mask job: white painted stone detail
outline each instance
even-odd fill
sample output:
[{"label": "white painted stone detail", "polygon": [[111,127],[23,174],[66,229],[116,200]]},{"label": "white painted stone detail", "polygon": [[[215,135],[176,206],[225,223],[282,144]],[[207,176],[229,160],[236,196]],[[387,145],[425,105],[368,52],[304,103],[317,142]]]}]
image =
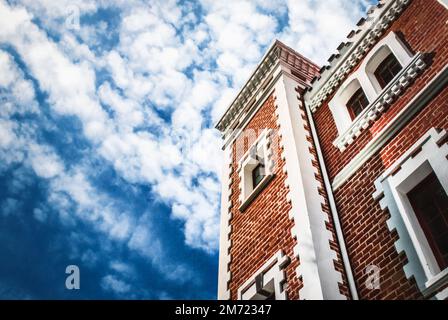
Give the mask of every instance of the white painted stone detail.
[{"label": "white painted stone detail", "polygon": [[314,156],[310,151],[311,143],[306,139],[310,134],[305,128],[306,124],[303,113],[299,108],[299,102],[295,88],[298,83],[284,74],[276,84],[275,90],[277,98],[276,103],[276,114],[278,118],[279,132],[283,149],[282,156],[285,160],[285,166],[288,176],[284,186],[289,189],[287,196],[287,201],[291,202],[292,210],[287,214],[295,222],[291,232],[292,237],[297,239],[297,243],[293,249],[294,255],[301,262],[296,270],[297,277],[302,278],[303,286],[298,294],[301,299],[347,299],[340,292],[338,283],[342,283],[342,274],[335,269],[334,261],[337,257],[336,252],[330,248],[330,240],[333,240],[332,233],[327,230],[328,214],[321,209],[325,200],[319,193],[320,183],[315,176],[317,170],[312,162],[316,160]]},{"label": "white painted stone detail", "polygon": [[275,293],[275,300],[287,300],[286,292],[283,287],[286,280],[286,277],[284,269],[290,261],[289,257],[285,255],[282,250],[280,250],[272,257],[248,279],[239,287],[237,294],[239,300],[257,300],[262,298],[257,295],[256,289],[255,278],[259,275],[261,275],[263,284],[267,284],[272,286]]},{"label": "white painted stone detail", "polygon": [[387,30],[391,23],[397,19],[410,0],[380,0],[381,7],[373,7],[369,10],[365,21],[353,37],[348,40],[340,49],[335,59],[332,60],[329,67],[323,70],[319,79],[313,83],[313,90],[306,95],[308,104],[312,112],[315,112],[320,105],[327,99],[357,64],[365,55],[372,46],[376,43],[378,38]]},{"label": "white painted stone detail", "polygon": [[[376,190],[373,195],[374,199],[378,200],[382,209],[388,209],[391,216],[387,223],[389,230],[396,230],[399,236],[395,244],[398,253],[405,251],[408,262],[403,268],[407,278],[414,277],[421,291],[425,294],[433,291],[432,286],[441,273],[447,273],[447,270],[440,270],[433,254],[408,199],[406,194],[433,171],[448,194],[448,143],[441,144],[442,140],[447,138],[448,134],[445,130],[437,130],[433,127],[424,135],[375,181]],[[448,284],[448,277],[444,277],[444,282]]]},{"label": "white painted stone detail", "polygon": [[224,151],[224,157],[222,175],[221,213],[220,232],[220,246],[219,259],[218,282],[218,299],[222,300],[226,300],[230,299],[230,291],[228,285],[231,278],[231,274],[229,268],[229,264],[231,260],[230,252],[231,244],[230,236],[231,232],[231,228],[230,221],[232,217],[231,211],[232,179],[232,145],[229,145]]}]

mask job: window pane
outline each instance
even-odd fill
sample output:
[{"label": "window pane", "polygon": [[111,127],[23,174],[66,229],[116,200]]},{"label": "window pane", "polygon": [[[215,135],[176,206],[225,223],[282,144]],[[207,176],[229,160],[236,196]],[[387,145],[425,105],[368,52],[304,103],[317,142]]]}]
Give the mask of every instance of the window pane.
[{"label": "window pane", "polygon": [[353,95],[350,99],[347,104],[350,114],[353,120],[356,117],[368,106],[369,102],[362,89],[363,88],[359,88]]},{"label": "window pane", "polygon": [[434,173],[432,173],[412,190],[408,193],[408,197],[414,210],[418,220],[433,251],[439,266],[442,270],[448,266],[448,196]]},{"label": "window pane", "polygon": [[381,88],[384,88],[387,84],[391,82],[393,78],[397,75],[402,68],[400,64],[394,55],[391,52],[378,67],[376,71],[375,70],[375,75],[378,81],[381,86]]},{"label": "window pane", "polygon": [[259,164],[253,169],[252,174],[253,188],[255,188],[261,181],[264,177],[265,173],[263,164]]}]

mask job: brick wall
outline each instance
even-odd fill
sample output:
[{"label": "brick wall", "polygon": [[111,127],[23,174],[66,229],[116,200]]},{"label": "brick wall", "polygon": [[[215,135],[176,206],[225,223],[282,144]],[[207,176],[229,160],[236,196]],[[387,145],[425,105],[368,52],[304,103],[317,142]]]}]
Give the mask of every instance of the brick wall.
[{"label": "brick wall", "polygon": [[[232,218],[230,222],[232,226],[231,240],[232,244],[230,251],[231,259],[230,269],[232,276],[229,286],[231,294],[231,299],[237,299],[237,289],[249,278],[271,257],[281,248],[287,256],[293,256],[292,249],[296,241],[291,237],[290,230],[293,222],[287,217],[291,206],[286,199],[287,190],[284,185],[286,176],[283,172],[284,161],[280,157],[280,147],[273,151],[277,153],[277,164],[274,172],[275,176],[266,187],[253,201],[243,213],[239,211],[239,191],[240,180],[237,170],[238,162],[255,139],[255,136],[244,142],[244,150],[237,152],[237,144],[243,143],[241,135],[233,144],[233,165],[233,183],[231,187]],[[257,136],[266,128],[276,129],[275,108],[275,96],[271,95],[253,117],[245,128],[255,130]],[[286,289],[288,299],[297,299],[300,282],[295,275],[295,270],[298,261],[293,261],[285,268],[286,276]],[[279,143],[274,143],[273,146],[279,146]],[[273,137],[279,139],[278,134]]]},{"label": "brick wall", "polygon": [[[373,156],[346,182],[334,194],[350,259],[359,293],[360,299],[403,299],[422,298],[413,279],[407,280],[402,267],[407,258],[404,254],[399,255],[393,245],[399,235],[390,232],[386,224],[390,213],[381,209],[377,201],[371,196],[375,190],[374,182],[380,174],[396,160],[428,130],[432,127],[448,129],[448,91],[446,87],[406,125],[398,134]],[[331,179],[402,109],[448,62],[448,12],[435,0],[414,0],[389,29],[401,35],[413,52],[427,52],[431,54],[428,60],[429,65],[410,87],[406,90],[370,128],[365,130],[345,151],[341,152],[331,144],[338,135],[328,104],[323,104],[315,113],[315,122],[328,171]],[[366,267],[373,264],[380,268],[380,290],[371,290],[366,287]]]},{"label": "brick wall", "polygon": [[[322,209],[328,216],[328,222],[325,227],[332,233],[332,237],[333,239],[330,243],[331,248],[336,252],[337,258],[334,262],[335,269],[342,274],[342,282],[339,286],[340,292],[344,295],[349,299],[351,298],[347,278],[344,267],[338,242],[330,207],[329,202],[328,195],[326,191],[324,181],[322,177],[322,172],[318,161],[315,161],[312,165],[318,169],[318,174],[314,176],[320,183],[319,193],[324,197],[324,204],[322,205]],[[316,148],[311,133],[309,120],[307,116],[306,117],[305,103],[302,98],[302,103],[299,109],[301,109],[302,117],[306,123],[306,129],[309,133],[307,139],[312,142],[313,147],[309,150],[313,155],[315,159],[318,159]],[[300,92],[299,87],[295,91]],[[297,97],[300,99],[300,96]]]},{"label": "brick wall", "polygon": [[362,132],[360,136],[342,152],[331,144],[339,135],[327,102],[333,97],[330,97],[314,114],[316,127],[331,181],[343,167],[379,132],[430,80],[439,71],[447,64],[448,58],[448,11],[435,0],[413,0],[383,36],[384,37],[391,31],[398,33],[413,53],[418,52],[430,53],[427,59],[428,66],[412,85],[407,88],[401,95],[374,124]]},{"label": "brick wall", "polygon": [[[275,177],[267,186],[253,201],[243,213],[239,211],[240,178],[238,172],[238,164],[241,158],[263,130],[267,128],[277,130],[275,111],[275,94],[272,94],[255,114],[244,130],[252,130],[256,135],[240,135],[233,144],[233,157],[232,162],[233,170],[232,177],[233,183],[231,187],[232,218],[230,222],[232,227],[231,240],[232,245],[230,249],[231,260],[230,269],[232,276],[229,286],[231,294],[231,299],[237,299],[237,289],[249,278],[272,256],[280,249],[289,257],[294,257],[293,248],[296,243],[290,232],[294,222],[288,215],[291,205],[286,196],[289,190],[285,186],[286,173],[284,171],[284,162],[281,158],[280,138],[276,133],[272,136],[279,141],[270,145],[275,147],[276,158],[277,163],[274,170]],[[342,274],[343,281],[340,285],[340,293],[350,298],[348,286],[330,210],[318,162],[316,161],[315,166],[319,171],[315,178],[321,183],[320,193],[326,199],[322,207],[323,211],[328,214],[328,222],[326,227],[333,235],[333,240],[329,244],[336,253],[337,258],[334,262],[335,269]],[[286,278],[285,288],[288,299],[299,299],[299,291],[302,285],[301,280],[297,278],[296,269],[299,263],[299,259],[292,259],[289,265],[285,268]],[[310,130],[305,111],[302,106],[302,114],[307,124],[306,130]],[[311,153],[317,158],[316,149],[310,148]],[[311,133],[307,138],[312,142]],[[245,147],[237,149],[237,145]]]}]

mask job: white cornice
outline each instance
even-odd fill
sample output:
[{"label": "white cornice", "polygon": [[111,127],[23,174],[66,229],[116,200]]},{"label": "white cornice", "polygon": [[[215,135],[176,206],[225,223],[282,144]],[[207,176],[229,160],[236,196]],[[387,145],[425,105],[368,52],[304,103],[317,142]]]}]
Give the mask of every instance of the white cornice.
[{"label": "white cornice", "polygon": [[263,89],[267,87],[269,81],[269,77],[278,64],[282,62],[289,65],[299,65],[304,62],[316,68],[318,67],[312,62],[278,40],[275,40],[266,53],[246,83],[216,125],[216,128],[222,132],[225,132],[239,116],[243,114],[246,109],[252,107],[258,99]]},{"label": "white cornice", "polygon": [[359,22],[360,28],[356,31],[352,31],[347,42],[342,44],[339,49],[339,53],[332,56],[330,65],[323,68],[320,77],[312,83],[312,87],[306,95],[306,99],[312,112],[316,111],[319,106],[327,99],[364,56],[367,52],[376,42],[379,37],[385,32],[392,22],[396,20],[405,7],[411,0],[380,0],[378,5],[368,10],[367,17]]}]

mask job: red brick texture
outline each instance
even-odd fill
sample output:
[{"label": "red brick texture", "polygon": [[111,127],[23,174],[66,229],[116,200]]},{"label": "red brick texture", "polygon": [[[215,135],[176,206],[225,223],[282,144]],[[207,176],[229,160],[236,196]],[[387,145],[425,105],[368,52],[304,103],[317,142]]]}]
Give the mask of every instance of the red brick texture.
[{"label": "red brick texture", "polygon": [[[292,249],[296,241],[291,237],[290,230],[293,223],[288,217],[288,212],[292,206],[286,200],[287,189],[285,189],[285,181],[286,175],[283,171],[284,162],[280,156],[280,147],[273,151],[278,155],[273,178],[265,188],[253,201],[243,213],[239,211],[240,178],[237,171],[238,167],[238,162],[254,141],[256,137],[244,143],[244,149],[237,153],[237,143],[241,143],[242,135],[233,144],[233,175],[232,173],[233,183],[231,187],[232,218],[230,222],[232,227],[231,239],[232,245],[230,249],[231,261],[230,265],[231,279],[229,286],[232,299],[237,299],[237,289],[260,268],[263,264],[277,252],[282,249],[286,255],[292,256]],[[271,95],[250,121],[246,127],[255,131],[257,137],[266,128],[277,129],[275,115],[275,97]],[[298,290],[301,284],[295,277],[295,270],[298,262],[292,262],[285,268],[286,274],[286,287],[288,299],[298,299]],[[278,142],[272,145],[280,146]],[[279,139],[278,134],[273,137]]]},{"label": "red brick texture", "polygon": [[[445,88],[428,104],[393,138],[361,167],[352,177],[336,190],[334,194],[349,255],[360,299],[413,299],[422,298],[414,279],[406,279],[403,268],[407,258],[404,254],[399,255],[393,245],[398,236],[395,232],[390,232],[386,224],[390,213],[381,209],[378,202],[371,197],[375,190],[374,181],[427,131],[432,127],[448,129],[448,88]],[[331,180],[386,125],[448,62],[448,11],[435,0],[413,0],[397,20],[393,23],[388,32],[393,31],[400,34],[413,52],[428,52],[428,66],[415,81],[387,110],[371,127],[363,132],[345,151],[341,152],[331,144],[337,138],[337,130],[327,103],[323,104],[314,114],[315,122],[325,161]],[[380,289],[372,290],[367,288],[365,282],[367,277],[366,269],[370,264],[380,267]]]},{"label": "red brick texture", "polygon": [[[232,245],[230,249],[231,261],[230,266],[231,278],[229,285],[231,299],[237,299],[237,289],[249,278],[272,256],[281,249],[288,257],[294,257],[293,250],[297,240],[292,237],[290,231],[294,223],[288,216],[291,206],[287,199],[288,188],[285,187],[285,180],[288,174],[284,172],[284,162],[281,158],[280,136],[274,134],[272,139],[278,139],[276,143],[270,143],[275,149],[277,163],[274,169],[274,177],[266,187],[243,212],[239,212],[240,178],[238,172],[238,164],[244,154],[265,128],[277,130],[275,111],[275,94],[272,94],[255,114],[244,129],[253,131],[256,135],[240,135],[232,145],[233,154],[232,163],[231,207],[232,217],[230,223],[232,227],[231,238]],[[321,209],[328,214],[327,228],[333,235],[333,240],[328,244],[336,253],[337,259],[334,263],[335,269],[342,274],[343,281],[340,285],[340,293],[350,298],[348,287],[327,198],[318,162],[314,163],[319,172],[315,179],[321,182],[320,194],[326,199]],[[296,269],[300,263],[298,259],[292,259],[285,269],[286,277],[285,288],[287,295],[287,299],[299,299],[299,291],[302,285],[301,280],[297,278]],[[301,110],[304,119],[307,123],[306,130],[310,130],[304,107],[299,107],[299,102],[297,105]],[[317,160],[316,150],[312,148],[310,150]],[[310,132],[308,138],[313,143]],[[237,146],[244,146],[244,148],[237,148]],[[298,97],[298,102],[302,99]]]},{"label": "red brick texture", "polygon": [[389,32],[393,31],[399,34],[404,43],[414,52],[428,53],[427,61],[429,65],[405,91],[371,127],[363,131],[359,137],[342,152],[333,145],[333,141],[337,138],[338,134],[328,103],[331,97],[314,113],[316,127],[329,174],[332,180],[340,170],[345,167],[362,148],[410,101],[446,64],[448,60],[448,18],[448,10],[435,0],[413,0],[383,36],[384,38]]},{"label": "red brick texture", "polygon": [[[335,231],[334,222],[331,214],[331,210],[329,205],[328,194],[327,194],[322,176],[322,172],[319,164],[317,160],[318,158],[315,143],[313,140],[310,128],[310,123],[306,113],[304,100],[299,96],[296,97],[303,102],[299,106],[303,120],[305,120],[306,125],[305,129],[309,132],[308,133],[307,139],[311,142],[313,147],[309,150],[313,155],[316,160],[313,164],[318,170],[318,174],[314,176],[318,182],[319,181],[320,186],[319,188],[319,192],[324,198],[324,203],[322,206],[322,210],[327,214],[328,218],[328,222],[325,227],[332,233],[332,237],[333,239],[330,243],[330,248],[336,252],[337,258],[334,262],[335,269],[341,273],[343,281],[339,286],[340,292],[344,295],[349,299],[351,298],[348,286],[347,278],[345,272],[344,266],[342,260],[340,249],[337,239],[337,236]],[[296,91],[300,92],[300,88],[297,88]]]}]

